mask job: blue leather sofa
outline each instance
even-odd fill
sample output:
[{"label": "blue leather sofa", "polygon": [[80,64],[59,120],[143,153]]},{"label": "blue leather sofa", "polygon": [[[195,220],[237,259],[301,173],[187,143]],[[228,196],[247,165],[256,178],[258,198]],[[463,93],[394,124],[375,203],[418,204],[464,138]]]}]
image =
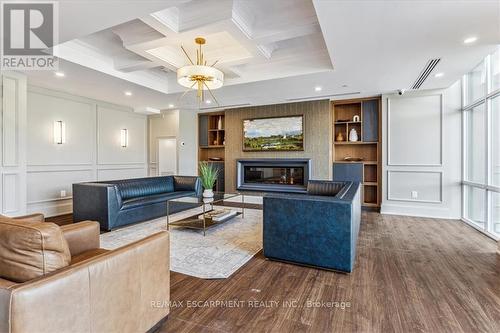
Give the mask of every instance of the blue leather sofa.
[{"label": "blue leather sofa", "polygon": [[[73,216],[74,222],[86,220],[99,221],[102,230],[109,231],[115,228],[167,215],[167,201],[176,198],[188,196],[202,196],[202,186],[199,177],[177,176],[163,176],[161,177],[153,177],[101,182],[92,182],[73,184]],[[170,203],[170,214],[194,207],[188,203]]]},{"label": "blue leather sofa", "polygon": [[360,186],[359,182],[345,182],[317,181],[309,180],[306,194],[265,194],[263,202],[263,238],[264,254],[266,258],[344,272],[352,272],[355,260],[357,239],[360,225],[361,213]]}]

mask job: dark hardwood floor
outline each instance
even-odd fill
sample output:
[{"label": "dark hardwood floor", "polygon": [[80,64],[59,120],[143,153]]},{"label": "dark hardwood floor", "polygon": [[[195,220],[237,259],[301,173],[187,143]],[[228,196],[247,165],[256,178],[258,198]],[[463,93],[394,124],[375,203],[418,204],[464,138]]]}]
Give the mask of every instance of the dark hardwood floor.
[{"label": "dark hardwood floor", "polygon": [[160,328],[160,332],[462,332],[500,332],[500,255],[495,253],[497,243],[459,221],[382,215],[372,212],[364,212],[358,243],[355,271],[349,275],[265,260],[262,253],[258,254],[230,278],[222,280],[204,280],[171,272],[171,296],[172,306],[169,318]]},{"label": "dark hardwood floor", "polygon": [[[358,250],[355,271],[349,275],[325,271],[265,260],[261,252],[230,278],[223,280],[203,280],[176,273],[171,274],[171,300],[176,302],[167,321],[159,331],[164,332],[410,332],[500,332],[500,255],[495,254],[496,243],[459,221],[381,215],[365,211],[358,242]],[[187,301],[231,301],[243,301],[243,307],[232,308],[227,305],[196,307],[187,305]]]}]

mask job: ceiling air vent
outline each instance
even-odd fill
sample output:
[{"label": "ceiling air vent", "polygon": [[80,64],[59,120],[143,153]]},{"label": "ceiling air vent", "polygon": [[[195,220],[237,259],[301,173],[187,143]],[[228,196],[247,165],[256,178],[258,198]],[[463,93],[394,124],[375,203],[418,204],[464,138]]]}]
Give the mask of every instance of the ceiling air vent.
[{"label": "ceiling air vent", "polygon": [[437,59],[433,59],[429,60],[417,79],[411,88],[411,89],[415,90],[420,88],[424,82],[428,77],[433,70],[440,61],[441,59],[439,58],[435,58]]}]

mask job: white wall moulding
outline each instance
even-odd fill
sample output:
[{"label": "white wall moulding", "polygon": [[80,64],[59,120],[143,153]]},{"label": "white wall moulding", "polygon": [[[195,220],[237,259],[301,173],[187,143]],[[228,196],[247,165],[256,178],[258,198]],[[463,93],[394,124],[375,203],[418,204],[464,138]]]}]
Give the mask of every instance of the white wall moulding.
[{"label": "white wall moulding", "polygon": [[[96,140],[96,118],[95,114],[96,105],[93,101],[66,94],[60,93],[45,89],[30,87],[28,93],[27,150],[28,166],[51,166],[92,165],[95,159],[94,155]],[[53,122],[59,120],[63,121],[66,139],[64,144],[57,144],[52,136],[60,136],[59,126]],[[53,130],[57,132],[52,135]]]},{"label": "white wall moulding", "polygon": [[20,175],[17,173],[12,172],[8,173],[2,173],[2,214],[13,214],[18,213],[21,209],[20,205],[22,201],[20,197],[21,193],[20,182]]},{"label": "white wall moulding", "polygon": [[1,175],[1,189],[0,193],[1,197],[1,207],[0,211],[8,215],[23,215],[26,211],[26,107],[27,103],[26,98],[26,76],[20,73],[3,71],[1,74],[0,81],[2,91],[0,95],[1,103],[1,118],[2,122],[1,127],[2,149],[2,161],[0,169]]},{"label": "white wall moulding", "polygon": [[462,121],[461,106],[461,86],[459,81],[447,89],[415,91],[408,91],[402,97],[395,94],[384,95],[382,99],[382,140],[386,142],[382,147],[383,173],[381,213],[392,214],[453,219],[458,219],[461,215],[461,149],[460,145]]},{"label": "white wall moulding", "polygon": [[2,161],[3,166],[16,167],[19,163],[18,153],[19,147],[19,113],[20,101],[18,95],[20,87],[19,86],[19,80],[16,78],[3,76],[3,99],[2,122],[2,138],[3,146],[2,144],[3,157]]},{"label": "white wall moulding", "polygon": [[[94,179],[92,169],[79,170],[75,170],[59,169],[61,170],[29,171],[27,172],[27,186],[29,190],[27,194],[27,199],[28,205],[31,205],[40,203],[70,199],[72,195],[72,183],[91,181]],[[66,195],[62,198],[61,191],[65,191]]]},{"label": "white wall moulding", "polygon": [[[29,213],[42,212],[48,216],[72,213],[72,184],[79,182],[138,177],[147,176],[146,149],[146,129],[147,116],[135,113],[133,109],[83,97],[38,87],[30,86],[28,93],[29,107],[28,111],[27,140],[28,159],[27,168],[27,209]],[[55,144],[52,136],[54,120],[63,120],[66,127],[66,144]],[[120,132],[125,128],[130,131],[133,127],[135,133],[129,132],[130,140],[126,149],[121,147]],[[106,157],[103,164],[98,163],[99,152]],[[61,197],[61,191],[66,195]]]},{"label": "white wall moulding", "polygon": [[387,99],[387,151],[388,165],[393,166],[441,166],[443,149],[442,144],[443,133],[442,128],[443,106],[443,94],[434,95],[410,96],[394,96]]},{"label": "white wall moulding", "polygon": [[[391,170],[387,172],[387,199],[393,201],[402,201],[426,203],[442,203],[442,171],[430,171],[408,170],[403,171]],[[412,192],[417,192],[417,198],[412,198]]]},{"label": "white wall moulding", "polygon": [[132,178],[138,178],[145,177],[147,172],[146,166],[141,168],[126,168],[104,169],[98,169],[98,175],[97,179],[100,181],[109,180],[114,180]]},{"label": "white wall moulding", "polygon": [[[146,159],[146,151],[147,141],[146,143],[147,132],[146,128],[147,122],[146,116],[113,108],[101,106],[98,105],[97,110],[97,165],[128,164],[138,164],[145,163]],[[127,129],[128,137],[127,149],[123,149],[121,139],[122,129]]]}]

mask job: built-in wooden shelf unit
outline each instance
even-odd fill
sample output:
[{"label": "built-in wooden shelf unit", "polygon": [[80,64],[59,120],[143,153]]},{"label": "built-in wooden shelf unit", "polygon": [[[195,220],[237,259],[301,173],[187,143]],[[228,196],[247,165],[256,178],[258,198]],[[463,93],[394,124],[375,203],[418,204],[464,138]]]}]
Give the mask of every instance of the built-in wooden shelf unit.
[{"label": "built-in wooden shelf unit", "polygon": [[[364,206],[373,207],[380,207],[381,199],[381,103],[380,97],[335,101],[332,102],[333,125],[333,180],[359,180],[362,184],[362,202]],[[358,141],[353,142],[349,141],[349,133],[353,127],[358,135]],[[362,161],[346,161],[345,157],[360,158]],[[342,133],[343,141],[337,141],[339,133]]]},{"label": "built-in wooden shelf unit", "polygon": [[[224,191],[224,178],[225,142],[225,117],[224,112],[215,112],[213,113],[204,113],[198,115],[199,145],[199,161],[206,161],[212,164],[221,170],[215,186],[215,191]],[[218,161],[210,160],[212,159],[219,159]]]}]

